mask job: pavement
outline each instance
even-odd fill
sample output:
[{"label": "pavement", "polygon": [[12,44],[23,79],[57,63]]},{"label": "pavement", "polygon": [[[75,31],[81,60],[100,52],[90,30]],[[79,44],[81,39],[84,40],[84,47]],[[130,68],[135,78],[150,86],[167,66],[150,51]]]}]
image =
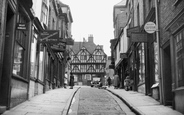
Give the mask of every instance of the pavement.
[{"label": "pavement", "polygon": [[2,115],[67,115],[69,106],[70,106],[71,102],[72,99],[74,95],[80,87],[74,87],[73,89],[69,89],[69,86],[67,89],[63,88],[60,88],[48,91],[44,94],[36,95],[38,96],[33,97],[30,99],[14,107],[9,110],[5,111]]},{"label": "pavement", "polygon": [[160,102],[157,101],[153,98],[142,93],[137,92],[133,91],[126,91],[123,89],[115,89],[112,87],[105,89],[109,91],[110,91],[110,92],[119,97],[122,101],[128,105],[130,109],[138,115],[183,115],[183,114],[177,111],[172,109],[171,107],[162,105],[161,106]]},{"label": "pavement", "polygon": [[[48,91],[44,94],[38,95],[24,102],[9,110],[5,111],[2,115],[67,115],[69,111],[69,108],[72,102],[72,99],[76,93],[81,87],[82,86],[76,86],[72,89],[66,88],[68,89],[61,88]],[[112,87],[108,88],[105,89],[118,97],[128,105],[132,111],[136,113],[138,115],[184,115],[174,110],[170,107],[162,105],[157,101],[151,97],[144,94],[133,91],[126,91],[123,89],[115,89]]]}]

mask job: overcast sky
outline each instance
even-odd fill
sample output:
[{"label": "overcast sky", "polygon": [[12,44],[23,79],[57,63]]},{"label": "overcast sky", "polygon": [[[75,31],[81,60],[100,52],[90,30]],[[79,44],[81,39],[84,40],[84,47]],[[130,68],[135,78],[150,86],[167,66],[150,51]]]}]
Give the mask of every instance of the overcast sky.
[{"label": "overcast sky", "polygon": [[89,34],[92,34],[94,38],[94,43],[97,45],[103,45],[104,50],[107,55],[110,56],[110,39],[112,39],[114,38],[113,31],[113,6],[120,2],[122,0],[59,0],[70,7],[73,19],[72,27],[72,31],[73,39],[76,41],[83,41],[83,38],[88,39]]}]

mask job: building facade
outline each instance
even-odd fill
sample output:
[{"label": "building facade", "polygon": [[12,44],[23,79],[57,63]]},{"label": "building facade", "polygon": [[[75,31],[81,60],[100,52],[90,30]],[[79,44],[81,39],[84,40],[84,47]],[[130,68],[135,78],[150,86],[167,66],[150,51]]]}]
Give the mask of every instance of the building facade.
[{"label": "building facade", "polygon": [[34,17],[30,10],[32,6],[32,0],[25,0],[27,1],[21,0],[1,0],[1,13],[0,17],[1,21],[1,27],[0,32],[1,32],[0,36],[1,42],[0,41],[1,47],[1,57],[0,61],[1,65],[0,72],[0,105],[4,106],[8,109],[26,100],[27,100],[28,95],[29,83],[29,78],[30,70],[29,72],[30,62],[30,54],[31,34],[32,26]]},{"label": "building facade", "polygon": [[80,85],[90,85],[91,81],[97,79],[102,79],[104,84],[104,76],[106,75],[105,70],[107,59],[107,57],[103,49],[103,46],[99,45],[95,45],[95,44],[93,41],[93,37],[91,34],[88,38],[88,41],[84,40],[83,42],[75,42],[72,49],[71,50],[70,54],[71,58],[71,62],[70,63],[71,67],[71,71],[74,75],[76,79],[75,80],[76,83]]},{"label": "building facade", "polygon": [[[111,47],[112,52],[116,52],[116,54],[113,54],[115,71],[121,71],[117,72],[119,76],[123,76],[128,72],[130,76],[134,81],[133,90],[144,94],[152,97],[161,103],[167,106],[171,106],[175,109],[184,114],[183,107],[183,82],[183,62],[182,58],[183,52],[183,41],[183,18],[184,8],[183,10],[184,2],[181,0],[162,0],[164,1],[156,0],[150,0],[146,1],[142,0],[124,0],[120,3],[127,1],[127,13],[128,19],[126,24],[121,32],[115,28],[116,34],[114,36],[115,39],[111,40]],[[146,27],[148,24],[152,23],[155,29],[150,32]],[[127,33],[127,42],[120,43],[126,38],[121,36]],[[127,51],[121,52],[122,51],[121,47],[127,47]],[[118,24],[118,20],[115,20],[114,24]],[[124,8],[122,5],[119,9]],[[114,16],[113,19],[117,17],[118,16]],[[122,17],[120,18],[124,21]],[[123,64],[123,60],[125,61]],[[122,79],[125,77],[121,77]]]},{"label": "building facade", "polygon": [[49,90],[61,87],[63,86],[65,69],[68,64],[67,57],[67,46],[73,44],[73,41],[71,37],[71,25],[73,21],[69,6],[57,0],[1,0],[0,17],[0,82],[0,105],[8,109],[9,109],[21,103],[34,96],[44,93]]}]

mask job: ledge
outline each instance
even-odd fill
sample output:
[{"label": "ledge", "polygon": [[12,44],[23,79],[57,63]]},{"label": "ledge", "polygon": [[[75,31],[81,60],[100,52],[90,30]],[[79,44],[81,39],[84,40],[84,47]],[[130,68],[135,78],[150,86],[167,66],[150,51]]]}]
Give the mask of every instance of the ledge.
[{"label": "ledge", "polygon": [[183,90],[184,92],[184,86],[181,87],[177,88],[174,90],[174,92],[181,91]]}]

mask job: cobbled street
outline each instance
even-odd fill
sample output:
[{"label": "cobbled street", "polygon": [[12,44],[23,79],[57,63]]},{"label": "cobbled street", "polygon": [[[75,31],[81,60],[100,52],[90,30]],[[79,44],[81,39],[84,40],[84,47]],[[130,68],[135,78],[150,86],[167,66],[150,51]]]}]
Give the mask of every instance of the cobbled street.
[{"label": "cobbled street", "polygon": [[[79,96],[78,109],[78,115],[127,115],[122,109],[115,99],[105,90],[103,89],[93,88],[89,88],[85,87],[87,88],[81,88]],[[133,115],[132,112],[131,115]],[[124,106],[126,106],[125,104]]]}]

